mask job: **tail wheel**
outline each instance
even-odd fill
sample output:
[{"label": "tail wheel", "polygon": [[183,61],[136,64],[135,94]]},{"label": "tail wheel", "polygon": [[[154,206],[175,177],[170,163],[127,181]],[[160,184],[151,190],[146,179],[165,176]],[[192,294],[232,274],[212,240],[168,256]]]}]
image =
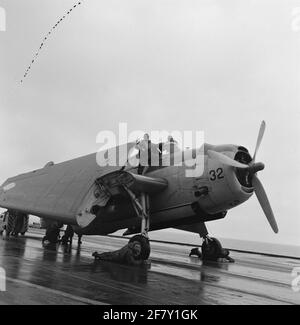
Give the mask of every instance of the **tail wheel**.
[{"label": "tail wheel", "polygon": [[129,244],[132,244],[132,248],[135,260],[146,260],[149,258],[151,249],[150,250],[150,246],[149,239],[142,235],[135,235],[137,236],[133,236],[129,241]]}]

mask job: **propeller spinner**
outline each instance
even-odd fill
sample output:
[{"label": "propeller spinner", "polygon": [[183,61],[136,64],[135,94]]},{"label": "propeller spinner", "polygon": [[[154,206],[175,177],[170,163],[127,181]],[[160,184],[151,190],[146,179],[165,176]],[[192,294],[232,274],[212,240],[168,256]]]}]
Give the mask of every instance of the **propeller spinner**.
[{"label": "propeller spinner", "polygon": [[265,191],[263,186],[257,176],[257,172],[263,170],[265,166],[263,163],[256,163],[255,161],[258,150],[262,141],[266,126],[265,121],[262,121],[259,132],[253,157],[249,164],[245,164],[237,161],[221,153],[212,150],[208,150],[208,155],[210,158],[219,160],[223,164],[231,166],[240,169],[247,170],[252,180],[252,185],[258,200],[271,227],[275,233],[278,233],[278,228],[272,209]]}]

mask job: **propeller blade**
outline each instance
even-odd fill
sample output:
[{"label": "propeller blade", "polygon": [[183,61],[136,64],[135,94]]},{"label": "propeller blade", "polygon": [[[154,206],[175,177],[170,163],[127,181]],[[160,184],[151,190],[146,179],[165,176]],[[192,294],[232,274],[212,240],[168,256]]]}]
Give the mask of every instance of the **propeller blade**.
[{"label": "propeller blade", "polygon": [[260,146],[263,136],[265,131],[266,125],[265,121],[262,121],[259,132],[256,145],[254,154],[252,162],[254,163],[255,161],[256,155]]},{"label": "propeller blade", "polygon": [[245,164],[243,164],[221,153],[215,151],[209,150],[207,151],[208,155],[211,159],[215,159],[226,165],[227,165],[238,168],[249,168],[249,166]]},{"label": "propeller blade", "polygon": [[260,163],[252,163],[249,168],[249,171],[250,175],[253,175],[262,170],[266,167],[265,166],[264,164],[259,162]]},{"label": "propeller blade", "polygon": [[255,193],[267,219],[272,228],[275,233],[278,233],[278,228],[274,215],[267,196],[264,189],[262,184],[256,175],[257,174],[254,174],[252,180],[252,184],[254,188],[255,192]]}]

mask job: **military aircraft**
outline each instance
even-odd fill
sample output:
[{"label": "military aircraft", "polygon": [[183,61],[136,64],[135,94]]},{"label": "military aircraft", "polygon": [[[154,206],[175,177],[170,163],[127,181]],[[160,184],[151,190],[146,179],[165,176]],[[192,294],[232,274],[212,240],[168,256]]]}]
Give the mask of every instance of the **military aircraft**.
[{"label": "military aircraft", "polygon": [[[186,165],[179,166],[148,166],[145,173],[139,175],[135,166],[110,166],[100,167],[96,160],[96,153],[57,164],[51,162],[42,168],[10,178],[0,187],[0,206],[7,209],[10,228],[7,232],[18,232],[12,225],[27,223],[29,213],[47,221],[46,240],[57,242],[57,230],[64,224],[72,226],[75,232],[81,235],[107,235],[121,229],[127,229],[124,235],[135,235],[129,240],[140,245],[135,257],[138,260],[147,260],[150,254],[149,231],[167,228],[175,228],[198,233],[202,239],[202,253],[204,257],[213,258],[224,256],[224,251],[218,239],[209,237],[205,222],[224,218],[228,210],[233,208],[248,200],[255,193],[267,219],[276,234],[278,229],[270,204],[262,184],[256,174],[264,168],[264,164],[256,161],[256,156],[263,137],[266,123],[262,121],[253,157],[245,147],[237,145],[216,145],[204,144],[201,151],[193,150],[193,155],[203,154],[204,172],[200,177],[185,177]],[[130,142],[126,147],[129,151],[135,144]]]}]

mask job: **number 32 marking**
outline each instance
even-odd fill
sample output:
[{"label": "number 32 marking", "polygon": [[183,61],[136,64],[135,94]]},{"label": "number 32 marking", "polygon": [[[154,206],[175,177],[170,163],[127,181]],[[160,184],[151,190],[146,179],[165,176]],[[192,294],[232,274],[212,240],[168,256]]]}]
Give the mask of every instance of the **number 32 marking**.
[{"label": "number 32 marking", "polygon": [[212,170],[209,172],[210,176],[210,180],[213,181],[217,180],[218,179],[223,179],[224,177],[223,173],[223,169],[221,168],[216,169],[218,170]]}]

